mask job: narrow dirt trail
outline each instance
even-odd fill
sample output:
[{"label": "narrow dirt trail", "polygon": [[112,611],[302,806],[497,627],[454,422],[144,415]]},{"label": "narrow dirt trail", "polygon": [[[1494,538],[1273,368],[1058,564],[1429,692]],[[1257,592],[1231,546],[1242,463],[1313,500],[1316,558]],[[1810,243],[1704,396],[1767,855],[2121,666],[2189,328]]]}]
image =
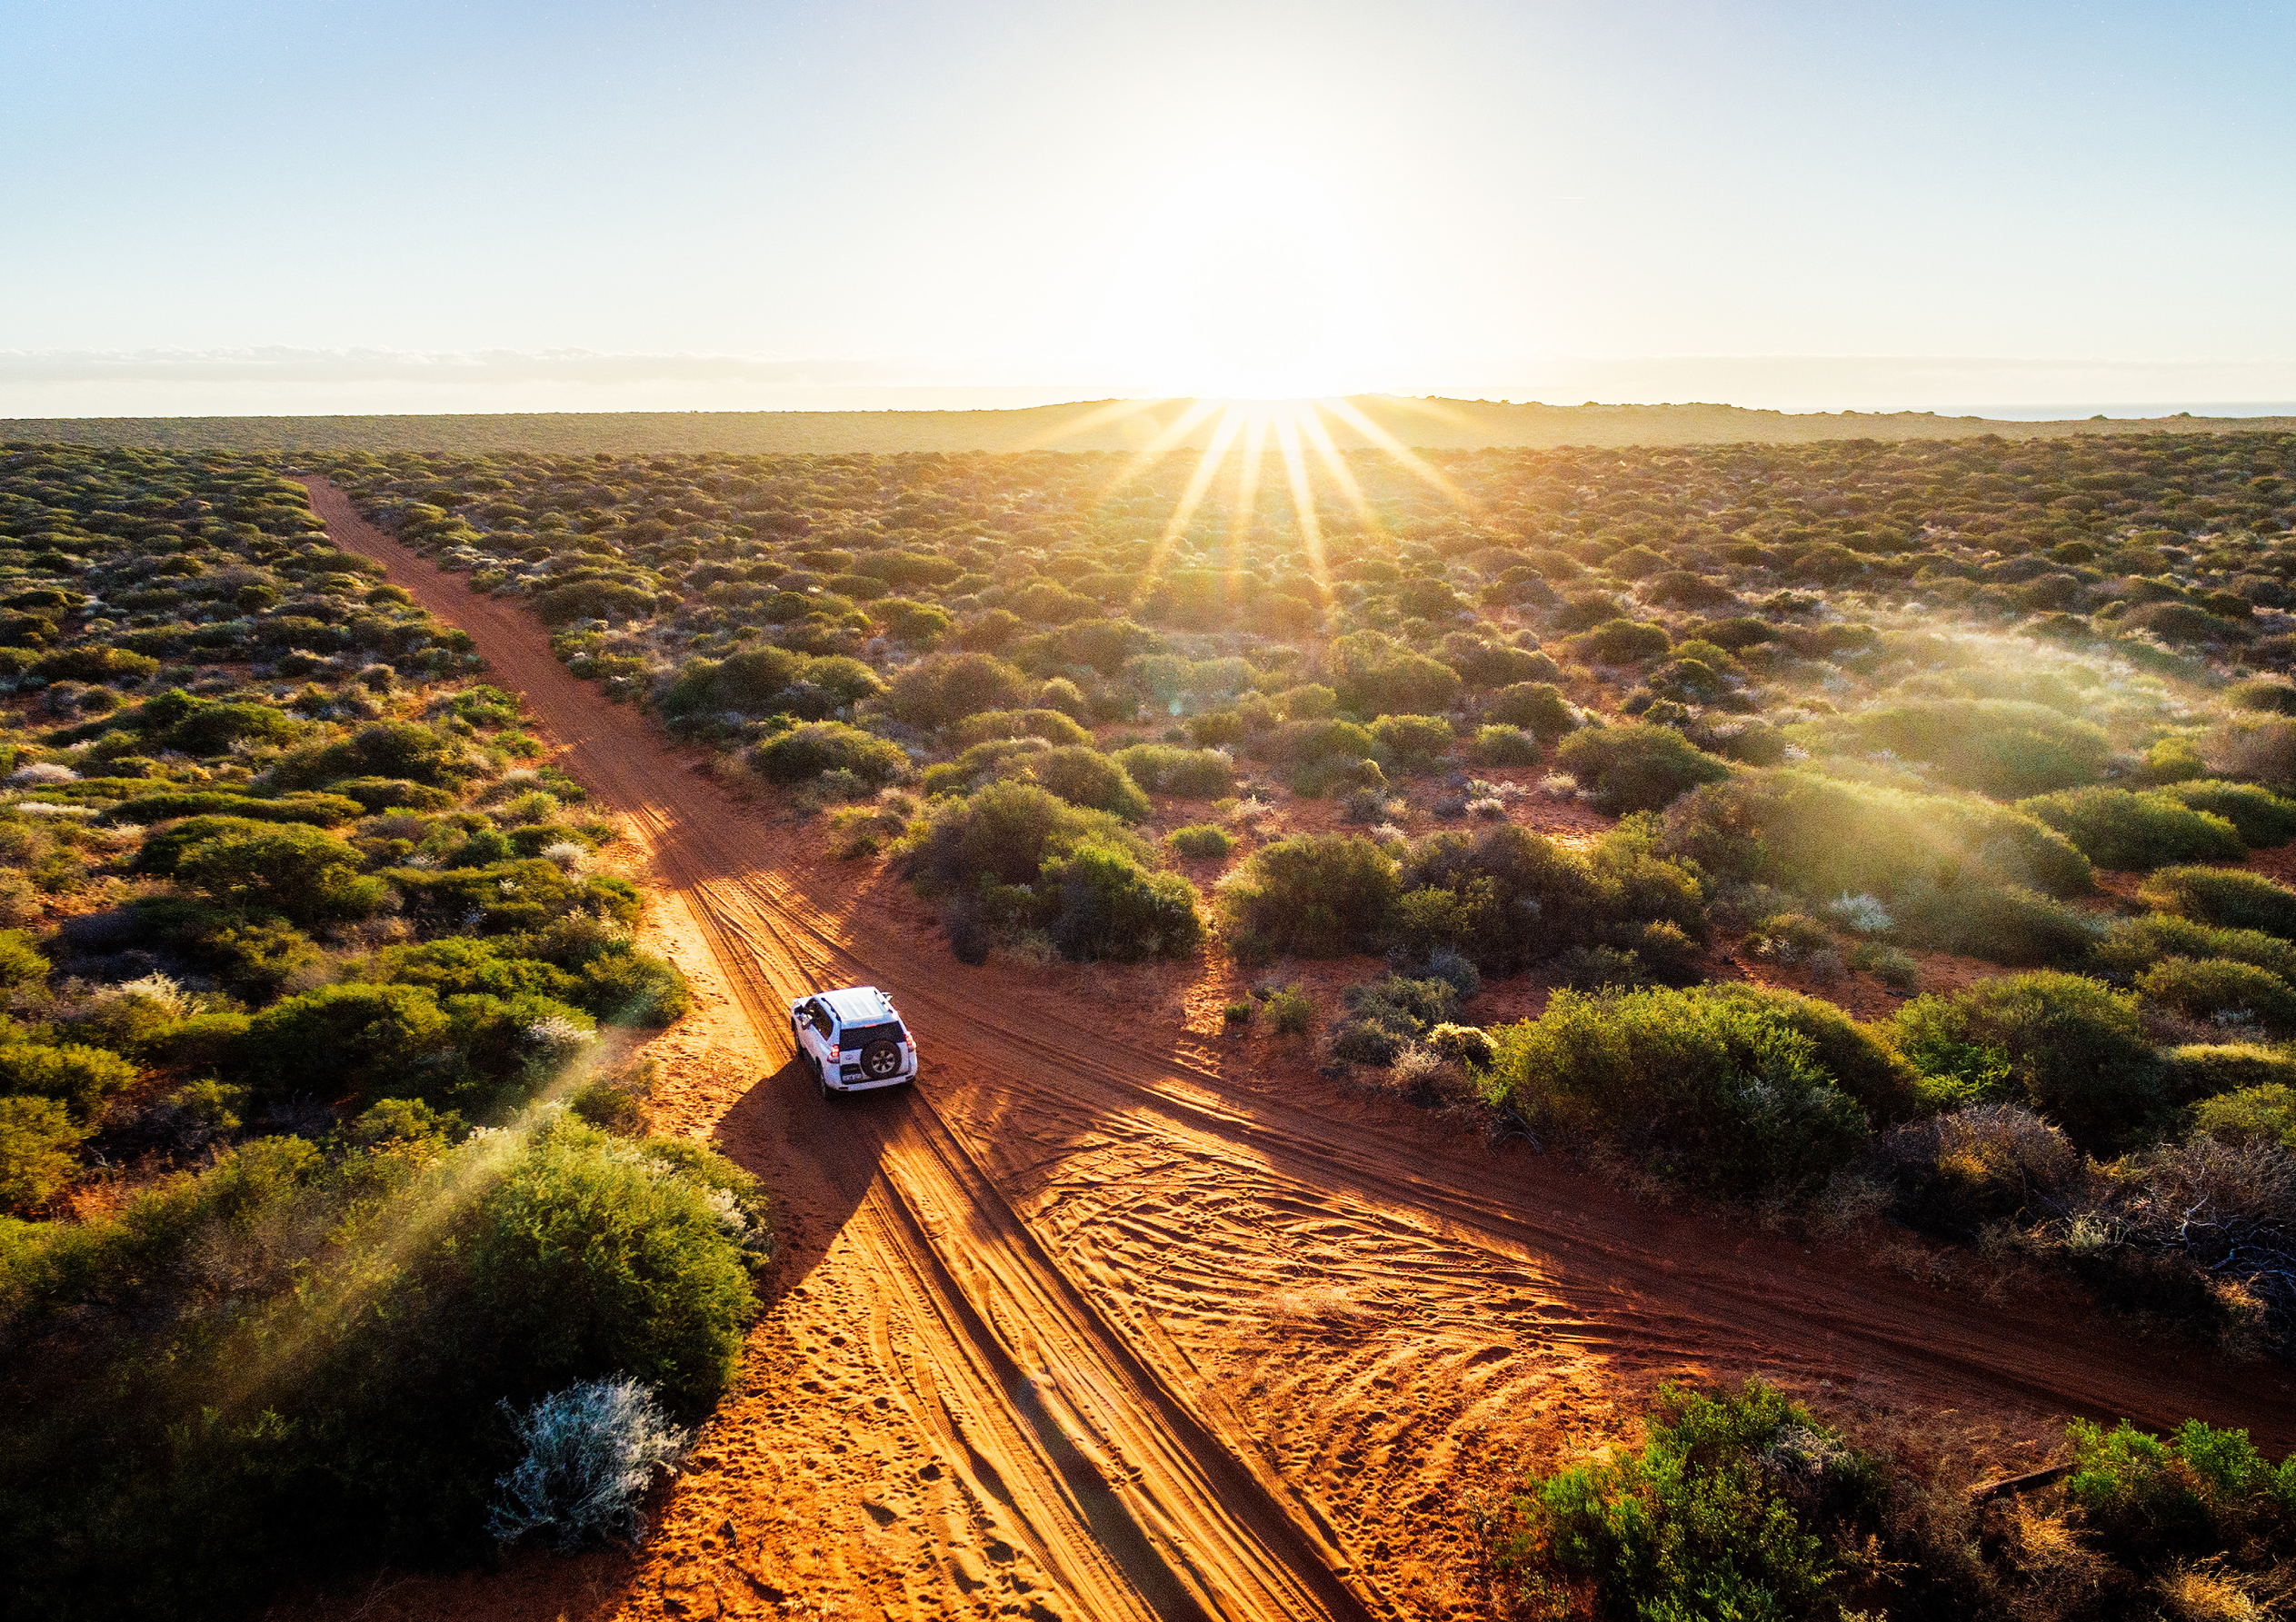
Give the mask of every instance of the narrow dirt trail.
[{"label": "narrow dirt trail", "polygon": [[[1403,1110],[1373,1120],[1297,1107],[1228,1081],[1185,1036],[1081,1012],[1010,975],[960,968],[933,938],[863,911],[837,870],[810,871],[788,836],[735,803],[635,714],[566,672],[521,607],[479,595],[363,522],[331,484],[308,485],[337,545],[373,557],[438,618],[462,627],[649,861],[681,960],[758,1061],[754,1074],[693,1105],[728,1150],[781,1191],[792,1229],[787,1259],[753,1340],[745,1385],[723,1404],[644,1559],[576,1595],[528,1596],[542,1614],[990,1616],[1232,1618],[1477,1615],[1465,1508],[1502,1490],[1522,1461],[1598,1441],[1657,1379],[1766,1371],[1804,1388],[1825,1383],[1901,1413],[1957,1410],[2016,1437],[2059,1413],[2244,1424],[2275,1451],[2296,1442],[2288,1374],[1917,1289],[1848,1257],[1641,1204],[1543,1160],[1448,1140]],[[823,1106],[787,1062],[786,999],[833,980],[893,988],[929,1060],[925,1084],[901,1095]],[[469,1605],[468,1589],[399,1602],[407,1616]]]}]

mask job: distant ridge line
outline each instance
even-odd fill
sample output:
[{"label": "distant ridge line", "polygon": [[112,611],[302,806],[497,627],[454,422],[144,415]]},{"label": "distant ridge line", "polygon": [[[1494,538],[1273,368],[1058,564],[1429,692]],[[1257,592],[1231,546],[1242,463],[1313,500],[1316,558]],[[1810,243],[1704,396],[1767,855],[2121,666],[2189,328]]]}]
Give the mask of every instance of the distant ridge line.
[{"label": "distant ridge line", "polygon": [[[0,443],[68,443],[180,451],[534,453],[641,454],[714,452],[744,454],[1000,453],[1036,450],[1123,452],[1141,449],[1189,403],[1145,402],[1130,416],[1112,416],[1116,402],[1096,401],[1011,409],[903,411],[546,413],[373,415],[0,419]],[[2296,433],[2296,417],[2171,417],[2026,421],[1913,413],[1796,413],[1711,403],[1557,405],[1359,395],[1350,403],[1396,440],[1426,450],[1608,448],[1747,443],[1802,443],[1842,439],[1946,440],[1992,434],[2021,441],[2091,434]],[[1372,441],[1338,417],[1326,417],[1333,439],[1343,449],[1369,449]],[[1173,450],[1204,447],[1216,429],[1216,412],[1172,442]]]}]

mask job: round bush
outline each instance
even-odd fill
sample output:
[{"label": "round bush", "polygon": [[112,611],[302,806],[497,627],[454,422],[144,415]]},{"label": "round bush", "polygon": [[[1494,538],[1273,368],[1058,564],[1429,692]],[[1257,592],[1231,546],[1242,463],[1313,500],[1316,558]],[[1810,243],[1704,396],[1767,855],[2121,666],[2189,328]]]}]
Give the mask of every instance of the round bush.
[{"label": "round bush", "polygon": [[1148,799],[1118,761],[1088,747],[1062,746],[1010,757],[1000,774],[1034,781],[1073,805],[1113,814],[1131,822],[1145,819],[1153,809]]},{"label": "round bush", "polygon": [[1555,741],[1575,729],[1579,721],[1558,687],[1550,682],[1542,681],[1515,683],[1497,692],[1482,705],[1482,717],[1490,722],[1522,728],[1542,741]]},{"label": "round bush", "polygon": [[[329,985],[277,1001],[252,1017],[236,1057],[238,1070],[261,1092],[276,1097],[310,1090],[329,1102],[343,1095],[364,1100],[396,1094],[420,1096],[425,1086],[445,1083],[437,1062],[451,1050],[451,1021],[429,990],[420,986],[355,984]],[[326,1055],[324,1067],[314,1067],[314,1055]]]},{"label": "round bush", "polygon": [[1613,814],[1662,810],[1684,792],[1702,784],[1718,782],[1732,775],[1729,765],[1697,750],[1682,733],[1667,727],[1640,722],[1577,731],[1563,740],[1557,752],[1558,764],[1593,793],[1600,808]]},{"label": "round bush", "polygon": [[2296,893],[2261,875],[2243,871],[2206,867],[2174,867],[2158,870],[2139,891],[2140,898],[2158,910],[2208,924],[2240,930],[2255,930],[2286,940],[2296,940]]},{"label": "round bush", "polygon": [[837,721],[818,721],[804,724],[765,740],[752,751],[752,767],[769,781],[785,784],[810,780],[830,771],[846,771],[872,786],[883,786],[907,773],[909,759],[898,744]]},{"label": "round bush", "polygon": [[932,653],[903,669],[894,676],[886,702],[896,719],[918,727],[936,729],[982,711],[1022,709],[1036,685],[1020,671],[986,652]]},{"label": "round bush", "polygon": [[947,742],[960,749],[983,742],[1033,737],[1058,745],[1090,746],[1093,735],[1068,713],[1058,708],[1042,708],[1024,711],[990,711],[965,718],[947,728]]},{"label": "round bush", "polygon": [[1233,837],[1222,828],[1210,824],[1193,824],[1175,830],[1167,837],[1167,841],[1179,855],[1193,860],[1223,859],[1232,852],[1236,842]]},{"label": "round bush", "polygon": [[1662,625],[1617,617],[1603,622],[1572,640],[1572,650],[1581,655],[1608,665],[1629,665],[1664,656],[1672,648],[1672,639]]},{"label": "round bush", "polygon": [[2021,800],[2017,807],[2062,832],[2092,863],[2114,871],[2146,871],[2174,863],[2238,861],[2246,853],[2242,839],[2230,821],[2162,792],[2138,793],[2118,789],[2088,787]]},{"label": "round bush", "polygon": [[1480,764],[1499,767],[1526,767],[1537,764],[1542,756],[1536,736],[1519,727],[1505,725],[1484,725],[1477,729],[1472,746],[1472,758]]},{"label": "round bush", "polygon": [[2145,971],[2137,979],[2137,990],[2145,998],[2192,1019],[2238,1022],[2251,1021],[2281,1032],[2296,1030],[2296,990],[2279,976],[2253,965],[2224,960],[2171,959]]},{"label": "round bush", "polygon": [[2231,824],[2244,844],[2252,849],[2274,848],[2296,838],[2296,801],[2276,794],[2259,785],[2209,779],[2176,782],[2156,791],[2195,810],[2221,817]]},{"label": "round bush", "polygon": [[1247,939],[1267,951],[1324,957],[1375,949],[1387,927],[1399,894],[1397,864],[1380,847],[1360,835],[1294,835],[1261,848],[1221,887],[1216,902],[1232,936]]},{"label": "round bush", "polygon": [[1802,1189],[1818,1184],[1855,1153],[1867,1136],[1864,1112],[1826,1073],[1814,1044],[1772,1005],[1702,987],[1687,990],[1556,991],[1541,1018],[1499,1030],[1492,1078],[1507,1101],[1528,1118],[1608,1141],[1660,1174],[1722,1195]]},{"label": "round bush", "polygon": [[1147,791],[1185,799],[1215,799],[1230,793],[1234,786],[1234,764],[1225,753],[1214,749],[1190,749],[1164,743],[1135,744],[1116,751],[1113,758],[1135,783]]},{"label": "round bush", "polygon": [[2252,1143],[2275,1144],[2296,1152],[2296,1087],[2281,1081],[2251,1087],[2204,1100],[2193,1109],[2195,1130],[2220,1141],[2238,1145]]},{"label": "round bush", "polygon": [[2205,1100],[2221,1094],[2266,1086],[2296,1086],[2296,1058],[2284,1050],[2251,1042],[2188,1044],[2170,1050],[2171,1082],[2175,1097],[2183,1100]]},{"label": "round bush", "polygon": [[1435,716],[1391,714],[1380,717],[1370,729],[1379,750],[1401,770],[1418,773],[1432,770],[1441,756],[1448,754],[1456,740],[1450,722]]},{"label": "round bush", "polygon": [[2091,1153],[2107,1154],[2136,1134],[2166,1100],[2166,1069],[2146,1034],[2134,994],[2117,992],[2093,980],[2058,971],[2032,971],[1985,981],[1956,993],[1919,997],[1901,1009],[1891,1024],[1890,1040],[1905,1058],[1947,1092],[1975,1101],[2021,1101],[2041,1111]]}]

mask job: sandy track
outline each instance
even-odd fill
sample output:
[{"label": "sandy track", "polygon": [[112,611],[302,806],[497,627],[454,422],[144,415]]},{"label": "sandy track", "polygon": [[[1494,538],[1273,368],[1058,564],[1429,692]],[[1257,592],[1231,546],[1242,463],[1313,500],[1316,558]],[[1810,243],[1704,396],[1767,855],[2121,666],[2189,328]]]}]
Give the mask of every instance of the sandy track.
[{"label": "sandy track", "polygon": [[[1823,1382],[1902,1413],[1955,1409],[2031,1437],[2035,1416],[2068,1412],[2244,1424],[2275,1449],[2296,1441],[2287,1373],[1916,1289],[1847,1258],[1643,1205],[1540,1159],[1447,1141],[1408,1112],[1298,1108],[1222,1079],[1217,1059],[1186,1039],[1059,1002],[1010,970],[961,969],[939,944],[857,905],[846,870],[809,871],[791,842],[551,657],[542,630],[514,603],[478,596],[359,520],[338,491],[310,482],[335,542],[377,559],[434,614],[463,627],[650,861],[664,901],[657,923],[754,1070],[678,1104],[784,1195],[792,1239],[738,1392],[729,1395],[641,1563],[583,1568],[587,1593],[494,1590],[495,1612],[1217,1617],[1468,1615],[1479,1609],[1462,1510],[1521,1466],[1596,1440],[1661,1378],[1766,1371],[1808,1389]],[[894,987],[930,1063],[923,1088],[824,1107],[787,1063],[786,997],[844,979]],[[472,1597],[404,1589],[401,1615],[466,1607]]]}]

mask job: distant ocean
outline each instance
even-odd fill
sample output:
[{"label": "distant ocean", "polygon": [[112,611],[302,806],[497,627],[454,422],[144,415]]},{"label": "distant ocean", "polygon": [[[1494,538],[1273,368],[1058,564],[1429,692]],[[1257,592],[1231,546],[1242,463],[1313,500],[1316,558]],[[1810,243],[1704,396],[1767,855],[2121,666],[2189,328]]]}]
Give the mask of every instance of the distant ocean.
[{"label": "distant ocean", "polygon": [[2084,419],[2101,414],[2114,419],[2154,419],[2187,413],[2196,417],[2257,417],[2296,416],[2296,402],[2272,402],[2201,403],[2181,401],[2149,403],[1952,405],[1935,408],[1940,416],[1965,415],[2019,421],[2051,421]]}]

